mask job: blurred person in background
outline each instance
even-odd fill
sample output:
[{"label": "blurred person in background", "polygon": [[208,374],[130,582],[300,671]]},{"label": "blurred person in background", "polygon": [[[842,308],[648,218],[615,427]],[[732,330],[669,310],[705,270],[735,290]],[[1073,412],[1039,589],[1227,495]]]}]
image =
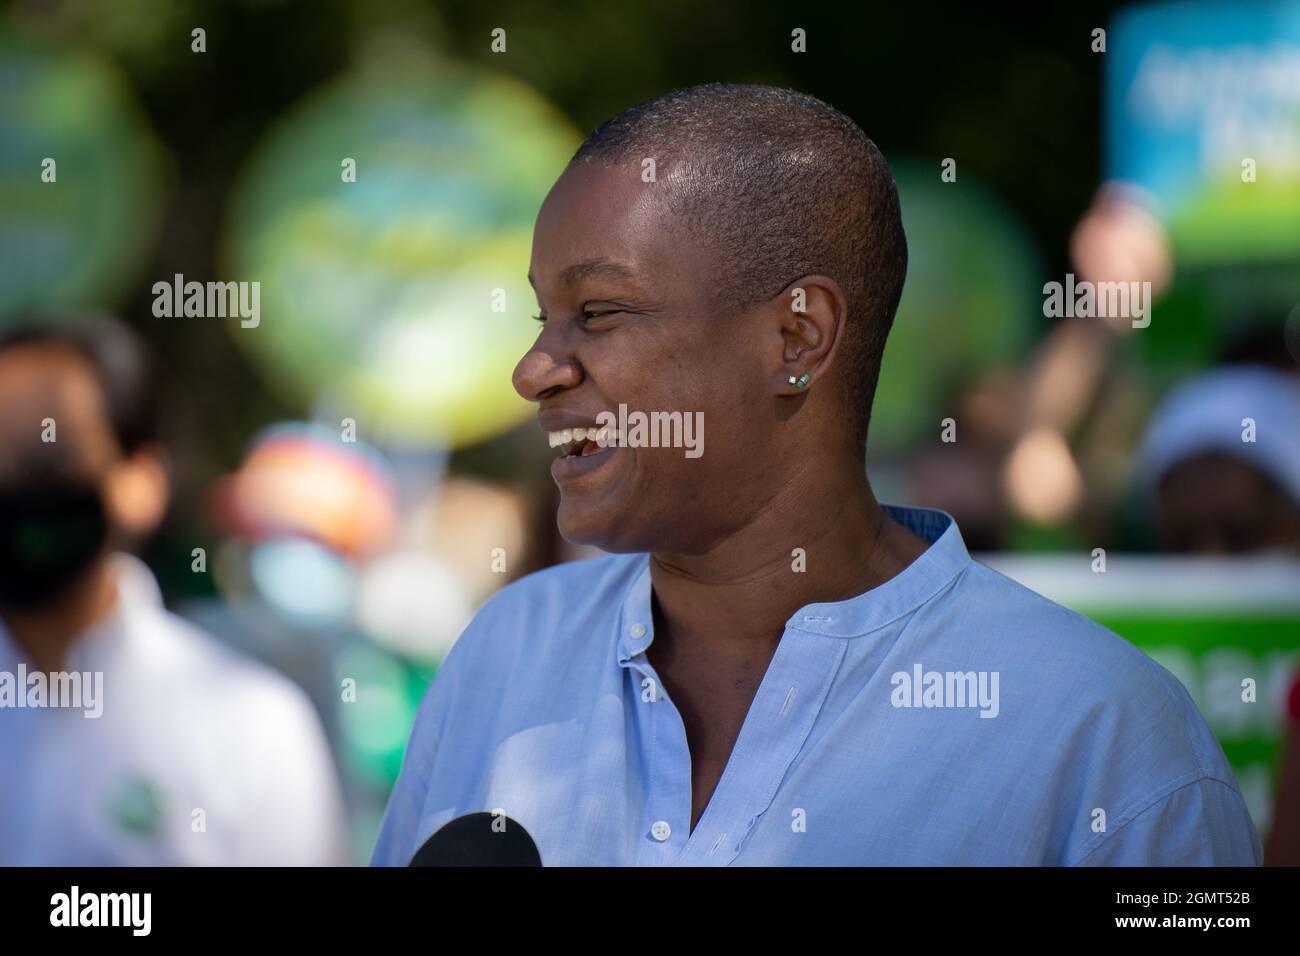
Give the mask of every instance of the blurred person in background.
[{"label": "blurred person in background", "polygon": [[[1171,392],[1154,413],[1138,455],[1139,474],[1147,500],[1151,502],[1158,546],[1162,551],[1203,556],[1230,556],[1271,553],[1300,557],[1300,377],[1278,366],[1257,361],[1226,365],[1189,380]],[[1265,863],[1271,866],[1300,866],[1300,680],[1297,676],[1287,699],[1281,761]]]},{"label": "blurred person in background", "polygon": [[1300,555],[1300,376],[1261,364],[1237,364],[1216,369],[1178,386],[1155,410],[1138,454],[1139,479],[1151,504],[1158,547],[1165,552],[1210,555],[1230,555],[1269,552]]},{"label": "blurred person in background", "polygon": [[[164,608],[152,572],[129,552],[161,523],[169,494],[168,463],[157,436],[157,395],[147,359],[132,332],[110,316],[86,316],[54,325],[29,325],[0,336],[0,674],[9,676],[11,694],[0,708],[0,865],[310,865],[347,863],[342,803],[337,776],[317,715],[296,685],[272,670],[242,657]],[[32,706],[31,685],[78,671],[85,698],[99,690],[92,707]]]}]

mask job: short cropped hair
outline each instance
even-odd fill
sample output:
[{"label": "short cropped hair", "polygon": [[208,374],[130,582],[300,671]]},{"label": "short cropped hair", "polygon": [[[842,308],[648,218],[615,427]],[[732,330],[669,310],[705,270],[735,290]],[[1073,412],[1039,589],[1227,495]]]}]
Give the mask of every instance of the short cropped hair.
[{"label": "short cropped hair", "polygon": [[848,409],[855,438],[863,446],[884,346],[900,301],[907,265],[907,248],[896,185],[882,153],[851,118],[813,96],[775,87],[713,83],[671,92],[630,108],[601,125],[582,143],[569,165],[595,160],[612,164],[632,158],[655,158],[657,169],[666,168],[669,160],[684,163],[692,174],[666,192],[670,207],[693,233],[717,250],[722,263],[717,290],[718,306],[738,310],[770,298],[803,274],[826,274],[841,284],[849,304],[841,356],[848,364]]},{"label": "short cropped hair", "polygon": [[145,348],[138,336],[120,320],[105,314],[65,314],[24,318],[20,324],[0,334],[0,353],[14,347],[33,345],[62,348],[83,358],[92,366],[103,395],[109,423],[123,453],[129,455],[144,445],[158,441],[160,412],[155,377]]}]

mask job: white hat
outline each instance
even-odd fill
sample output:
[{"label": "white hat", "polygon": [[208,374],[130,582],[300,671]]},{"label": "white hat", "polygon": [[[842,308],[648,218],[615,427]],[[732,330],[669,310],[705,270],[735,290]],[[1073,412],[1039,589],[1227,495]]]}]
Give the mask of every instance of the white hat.
[{"label": "white hat", "polygon": [[[1138,478],[1145,493],[1153,495],[1158,481],[1170,468],[1196,454],[1215,451],[1236,457],[1271,477],[1300,504],[1300,377],[1264,365],[1231,365],[1201,375],[1175,388],[1155,410],[1138,454]],[[1248,436],[1246,418],[1254,421],[1254,441],[1244,440]]]}]

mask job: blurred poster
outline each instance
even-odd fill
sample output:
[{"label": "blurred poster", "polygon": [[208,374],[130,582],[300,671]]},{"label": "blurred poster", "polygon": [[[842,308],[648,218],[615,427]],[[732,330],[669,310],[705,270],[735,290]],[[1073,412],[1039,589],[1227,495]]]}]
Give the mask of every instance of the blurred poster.
[{"label": "blurred poster", "polygon": [[1135,186],[1164,226],[1179,263],[1211,263],[1258,260],[1292,260],[1300,257],[1300,0],[1270,3],[1234,3],[1217,1],[1141,5],[1119,12],[1109,30],[1104,93],[1106,178]]}]

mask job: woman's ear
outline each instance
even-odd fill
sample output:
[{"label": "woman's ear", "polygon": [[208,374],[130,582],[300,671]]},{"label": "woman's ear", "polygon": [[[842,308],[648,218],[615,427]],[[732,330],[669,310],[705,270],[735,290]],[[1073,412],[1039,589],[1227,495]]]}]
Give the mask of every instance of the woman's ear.
[{"label": "woman's ear", "polygon": [[113,466],[106,479],[105,500],[111,522],[117,527],[136,537],[146,536],[156,529],[165,515],[169,497],[169,460],[160,446],[150,445],[139,449]]},{"label": "woman's ear", "polygon": [[847,316],[847,301],[841,288],[835,280],[823,275],[808,275],[794,281],[774,299],[773,305],[781,310],[782,362],[779,385],[784,394],[804,392],[828,371],[842,335],[842,328]]}]

